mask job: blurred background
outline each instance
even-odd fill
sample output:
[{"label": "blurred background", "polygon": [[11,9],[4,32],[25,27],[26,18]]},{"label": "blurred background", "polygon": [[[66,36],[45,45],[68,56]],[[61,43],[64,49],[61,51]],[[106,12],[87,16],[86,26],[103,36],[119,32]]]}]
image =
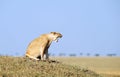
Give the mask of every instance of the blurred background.
[{"label": "blurred background", "polygon": [[42,34],[51,32],[52,31],[61,32],[59,33],[63,34],[63,38],[59,39],[59,40],[58,44],[53,42],[49,50],[50,55],[55,56],[120,56],[120,0],[0,0],[0,55],[22,56],[25,54],[26,49],[28,45],[34,38],[38,37]]}]

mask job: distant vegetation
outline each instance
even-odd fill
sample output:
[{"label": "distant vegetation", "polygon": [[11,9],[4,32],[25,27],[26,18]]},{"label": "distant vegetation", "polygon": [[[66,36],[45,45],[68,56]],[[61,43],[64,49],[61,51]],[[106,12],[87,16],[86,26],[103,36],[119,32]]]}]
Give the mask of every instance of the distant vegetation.
[{"label": "distant vegetation", "polygon": [[87,69],[82,68],[73,66],[60,63],[56,61],[45,62],[39,61],[34,61],[27,58],[20,57],[0,56],[0,77],[102,77],[100,76],[94,72]]},{"label": "distant vegetation", "polygon": [[[78,53],[80,54],[72,53],[67,54],[65,53],[59,53],[57,56],[68,56],[73,57],[78,56],[82,57],[80,56],[96,56],[97,57],[102,56],[104,55],[102,55],[98,53],[93,54],[89,53]],[[113,57],[118,55],[114,53],[113,53],[109,53],[105,55],[104,56]],[[55,54],[49,54],[52,56],[56,56]]]}]

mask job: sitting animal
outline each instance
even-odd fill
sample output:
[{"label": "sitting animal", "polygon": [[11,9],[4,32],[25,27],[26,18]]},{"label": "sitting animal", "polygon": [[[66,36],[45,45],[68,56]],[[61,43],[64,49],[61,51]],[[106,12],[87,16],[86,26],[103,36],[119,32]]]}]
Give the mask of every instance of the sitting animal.
[{"label": "sitting animal", "polygon": [[26,53],[25,55],[30,58],[36,60],[41,60],[39,59],[44,60],[49,60],[48,50],[52,42],[53,41],[54,41],[58,42],[58,38],[61,38],[62,36],[63,35],[57,32],[51,32],[47,34],[43,34],[39,37],[35,39],[29,44],[27,48]]}]

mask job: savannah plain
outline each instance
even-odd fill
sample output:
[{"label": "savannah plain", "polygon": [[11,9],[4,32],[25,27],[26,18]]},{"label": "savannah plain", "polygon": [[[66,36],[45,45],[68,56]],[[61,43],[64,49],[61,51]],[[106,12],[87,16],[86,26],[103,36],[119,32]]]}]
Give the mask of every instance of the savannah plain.
[{"label": "savannah plain", "polygon": [[66,64],[79,67],[88,69],[94,71],[99,74],[103,76],[104,77],[120,77],[120,57],[65,57],[59,58],[58,56],[57,60],[59,60],[63,62],[65,64]]}]

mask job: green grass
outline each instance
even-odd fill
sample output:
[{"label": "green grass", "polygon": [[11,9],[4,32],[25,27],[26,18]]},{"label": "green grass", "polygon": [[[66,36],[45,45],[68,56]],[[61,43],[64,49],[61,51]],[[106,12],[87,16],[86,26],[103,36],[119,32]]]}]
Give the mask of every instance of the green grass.
[{"label": "green grass", "polygon": [[101,76],[92,71],[90,71],[90,70],[75,66],[67,65],[68,64],[59,63],[55,61],[56,62],[50,62],[34,61],[27,58],[19,57],[1,56],[0,56],[0,77],[101,77]]}]

